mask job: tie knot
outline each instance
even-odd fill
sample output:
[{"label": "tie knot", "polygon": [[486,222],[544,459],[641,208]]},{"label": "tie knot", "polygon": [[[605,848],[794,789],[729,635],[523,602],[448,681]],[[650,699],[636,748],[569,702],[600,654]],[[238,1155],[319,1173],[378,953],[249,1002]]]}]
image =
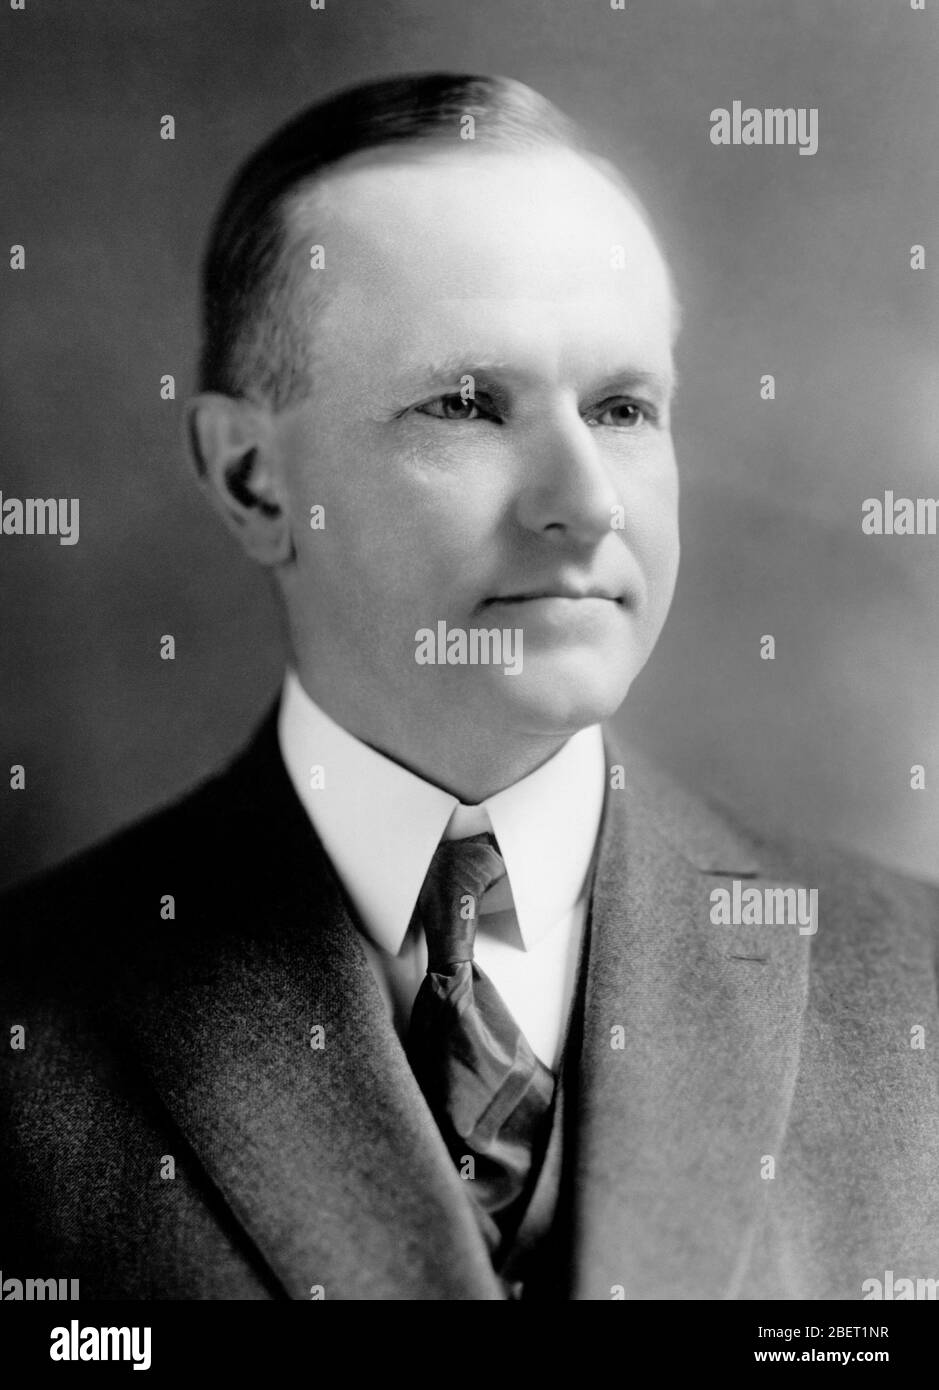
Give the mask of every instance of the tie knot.
[{"label": "tie knot", "polygon": [[452,963],[473,960],[473,949],[479,905],[486,891],[505,875],[505,865],[491,834],[483,834],[456,840],[442,840],[433,857],[418,900],[417,910],[424,928],[428,950],[428,970],[445,973]]}]

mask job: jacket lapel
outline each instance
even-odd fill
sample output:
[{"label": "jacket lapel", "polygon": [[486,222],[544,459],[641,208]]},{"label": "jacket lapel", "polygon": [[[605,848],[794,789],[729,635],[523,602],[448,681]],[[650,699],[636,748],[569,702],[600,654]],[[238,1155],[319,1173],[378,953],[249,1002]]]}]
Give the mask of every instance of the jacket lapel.
[{"label": "jacket lapel", "polygon": [[735,876],[762,887],[753,851],[704,805],[676,789],[632,755],[623,790],[609,790],[594,888],[585,996],[574,1185],[574,1297],[584,1299],[737,1297],[769,1181],[769,1158],[778,1161],[795,1082],[807,988],[808,937],[792,926],[737,927],[712,925],[710,892],[715,887],[730,889]]},{"label": "jacket lapel", "polygon": [[251,749],[209,789],[206,836],[205,882],[179,892],[173,945],[144,948],[121,984],[121,1025],[197,1160],[290,1298],[309,1299],[318,1284],[327,1299],[499,1299],[503,1296],[463,1189],[390,1022],[339,887],[280,761],[273,711]]}]

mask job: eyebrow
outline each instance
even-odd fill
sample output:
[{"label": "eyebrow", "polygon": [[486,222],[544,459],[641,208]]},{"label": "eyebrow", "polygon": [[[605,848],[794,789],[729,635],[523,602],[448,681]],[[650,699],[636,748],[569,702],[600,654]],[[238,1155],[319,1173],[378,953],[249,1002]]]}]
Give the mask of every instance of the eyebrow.
[{"label": "eyebrow", "polygon": [[[396,388],[402,392],[431,390],[441,388],[457,389],[462,376],[470,376],[482,386],[497,385],[502,381],[529,384],[536,379],[535,375],[509,362],[496,360],[471,362],[458,357],[410,370],[395,381]],[[623,389],[645,391],[667,401],[673,396],[677,385],[677,377],[674,371],[645,370],[632,367],[625,367],[618,370],[604,371],[589,389],[591,394],[600,393],[607,390],[612,393]]]}]

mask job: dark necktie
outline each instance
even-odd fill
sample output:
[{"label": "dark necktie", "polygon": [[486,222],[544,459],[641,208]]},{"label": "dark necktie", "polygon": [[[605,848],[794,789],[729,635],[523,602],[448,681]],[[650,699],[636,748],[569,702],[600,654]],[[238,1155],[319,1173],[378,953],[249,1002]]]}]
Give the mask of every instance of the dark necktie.
[{"label": "dark necktie", "polygon": [[473,950],[479,905],[485,892],[505,874],[505,866],[491,834],[441,842],[434,856],[415,909],[428,941],[428,969],[413,1006],[407,1042],[407,1055],[450,1152],[476,1204],[482,1230],[495,1263],[512,1239],[534,1182],[548,1136],[554,1087],[553,1073],[537,1058],[487,975],[474,963]]}]

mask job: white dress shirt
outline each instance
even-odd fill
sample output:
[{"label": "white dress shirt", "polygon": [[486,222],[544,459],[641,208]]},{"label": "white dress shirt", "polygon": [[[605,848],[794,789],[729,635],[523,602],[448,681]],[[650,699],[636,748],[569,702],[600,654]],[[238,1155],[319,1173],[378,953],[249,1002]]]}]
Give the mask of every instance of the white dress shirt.
[{"label": "white dress shirt", "polygon": [[404,1037],[415,997],[427,968],[424,932],[408,927],[430,863],[440,841],[487,832],[494,834],[506,866],[506,878],[492,888],[480,905],[474,953],[541,1061],[556,1072],[563,1043],[586,914],[590,872],[601,817],[606,774],[602,734],[598,724],[576,733],[550,760],[518,782],[475,805],[466,805],[368,746],[333,721],[307,694],[294,671],[286,672],[278,724],[280,747],[290,779],[359,917],[366,953],[399,1036]]}]

